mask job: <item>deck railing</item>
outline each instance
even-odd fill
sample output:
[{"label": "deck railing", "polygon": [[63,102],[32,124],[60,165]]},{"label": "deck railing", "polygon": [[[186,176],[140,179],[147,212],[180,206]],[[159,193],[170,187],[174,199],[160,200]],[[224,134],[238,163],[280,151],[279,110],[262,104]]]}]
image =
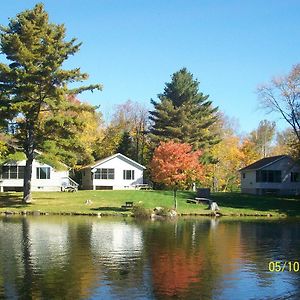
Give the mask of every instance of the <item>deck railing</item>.
[{"label": "deck railing", "polygon": [[77,191],[78,189],[79,184],[71,178],[69,177],[64,177],[66,178],[62,178],[62,182],[61,187],[62,191]]}]

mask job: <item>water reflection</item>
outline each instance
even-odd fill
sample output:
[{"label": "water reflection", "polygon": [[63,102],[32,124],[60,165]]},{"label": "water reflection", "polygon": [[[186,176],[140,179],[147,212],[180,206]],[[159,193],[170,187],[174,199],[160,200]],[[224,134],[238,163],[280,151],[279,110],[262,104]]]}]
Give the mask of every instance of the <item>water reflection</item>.
[{"label": "water reflection", "polygon": [[[32,259],[31,258],[31,263],[36,267],[47,268],[47,263],[61,264],[65,264],[65,260],[67,259],[67,253],[69,252],[68,237],[68,224],[65,222],[52,222],[49,226],[49,223],[41,222],[35,219],[31,220],[28,226],[28,219],[23,219],[23,230],[28,227],[27,234],[28,250]],[[25,245],[25,241],[24,239],[23,245]]]},{"label": "water reflection", "polygon": [[264,299],[288,295],[300,295],[299,282],[299,272],[289,272],[271,273],[268,269],[268,262],[276,260],[299,261],[300,239],[299,223],[295,221],[235,221],[223,219],[211,219],[181,220],[177,222],[144,222],[140,223],[130,219],[116,220],[76,217],[38,217],[16,218],[0,218],[0,298],[11,299],[164,299],[172,298],[189,299]]},{"label": "water reflection", "polygon": [[[218,281],[223,273],[230,274],[237,268],[236,260],[241,257],[240,240],[240,227],[221,224],[216,220],[200,220],[198,221],[186,221],[179,225],[169,224],[162,224],[158,227],[154,227],[149,233],[148,239],[151,240],[149,252],[151,256],[153,280],[153,285],[155,293],[158,298],[175,297],[173,296],[195,299],[202,297],[207,297],[207,299],[212,299],[215,290],[219,290]],[[169,233],[174,230],[174,234]]]},{"label": "water reflection", "polygon": [[108,261],[113,265],[114,265],[124,261],[125,259],[138,256],[140,255],[143,248],[142,229],[134,225],[123,224],[119,222],[114,224],[113,222],[108,224],[98,223],[94,223],[92,226],[91,242],[92,252],[101,257],[105,257],[107,262]]}]

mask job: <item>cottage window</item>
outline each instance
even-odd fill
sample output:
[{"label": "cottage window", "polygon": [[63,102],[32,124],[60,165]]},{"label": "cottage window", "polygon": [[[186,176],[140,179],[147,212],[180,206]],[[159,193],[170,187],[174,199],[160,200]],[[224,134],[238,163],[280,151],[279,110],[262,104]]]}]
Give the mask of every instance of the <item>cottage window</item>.
[{"label": "cottage window", "polygon": [[10,178],[13,179],[17,179],[17,166],[10,166]]},{"label": "cottage window", "polygon": [[2,176],[0,176],[4,179],[9,179],[9,166],[3,166],[2,169]]},{"label": "cottage window", "polygon": [[281,171],[279,170],[260,170],[256,171],[256,182],[272,182],[277,183],[281,182]]},{"label": "cottage window", "polygon": [[94,174],[94,179],[114,179],[114,169],[111,169],[104,168],[100,169],[97,169],[95,173]]},{"label": "cottage window", "polygon": [[39,179],[50,179],[50,167],[37,167],[36,170],[37,170],[36,174],[36,178]]},{"label": "cottage window", "polygon": [[1,172],[1,178],[4,179],[23,179],[24,177],[24,166],[3,166]]},{"label": "cottage window", "polygon": [[300,173],[296,172],[291,172],[291,182],[300,182]]},{"label": "cottage window", "polygon": [[244,179],[246,178],[246,174],[244,173],[242,173],[243,180]]},{"label": "cottage window", "polygon": [[18,179],[24,179],[24,177],[25,167],[23,166],[18,166]]},{"label": "cottage window", "polygon": [[123,170],[123,179],[126,180],[134,180],[134,170]]}]

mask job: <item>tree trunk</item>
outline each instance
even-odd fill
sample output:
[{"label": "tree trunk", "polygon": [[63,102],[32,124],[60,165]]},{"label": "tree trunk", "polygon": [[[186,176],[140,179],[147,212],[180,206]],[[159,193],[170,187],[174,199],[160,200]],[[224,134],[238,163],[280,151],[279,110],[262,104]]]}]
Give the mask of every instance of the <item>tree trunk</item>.
[{"label": "tree trunk", "polygon": [[136,135],[136,161],[140,163],[139,156],[139,133],[137,130]]},{"label": "tree trunk", "polygon": [[32,154],[32,158],[27,158],[26,164],[24,172],[24,177],[23,196],[23,203],[30,203],[32,199],[31,194],[31,186],[32,172],[33,156]]},{"label": "tree trunk", "polygon": [[28,129],[28,133],[27,142],[25,146],[25,150],[26,156],[27,157],[26,164],[24,172],[24,177],[23,194],[23,198],[22,202],[25,203],[30,203],[32,199],[31,192],[32,169],[32,168],[34,156],[34,143],[33,126],[28,125],[31,127]]},{"label": "tree trunk", "polygon": [[144,158],[145,142],[145,130],[143,127],[142,132],[142,138],[141,153],[141,162],[140,162],[143,166],[144,162]]},{"label": "tree trunk", "polygon": [[177,210],[177,189],[172,190],[174,191],[174,209]]}]

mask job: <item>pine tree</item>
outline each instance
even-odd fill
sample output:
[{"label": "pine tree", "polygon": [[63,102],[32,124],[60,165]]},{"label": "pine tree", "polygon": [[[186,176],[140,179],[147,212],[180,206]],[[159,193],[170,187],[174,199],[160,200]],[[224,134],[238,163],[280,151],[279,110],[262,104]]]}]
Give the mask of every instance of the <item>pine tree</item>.
[{"label": "pine tree", "polygon": [[208,149],[219,141],[218,136],[214,131],[212,125],[217,121],[217,112],[218,108],[213,108],[209,96],[199,92],[199,82],[193,78],[193,76],[185,67],[172,75],[172,81],[165,86],[164,93],[158,95],[160,102],[150,100],[154,106],[154,110],[150,112],[150,119],[153,123],[150,132],[151,138],[155,145],[162,141],[174,140],[176,142],[187,143],[193,146],[194,149]]},{"label": "pine tree", "polygon": [[[79,68],[68,70],[62,69],[62,65],[68,57],[75,54],[79,49],[81,44],[76,42],[76,38],[65,42],[65,25],[57,25],[49,22],[47,13],[42,4],[37,4],[33,9],[22,12],[9,22],[8,27],[1,27],[0,42],[0,50],[11,64],[0,63],[0,118],[5,124],[14,123],[16,128],[15,135],[19,144],[26,156],[26,164],[24,178],[24,189],[23,202],[31,202],[31,187],[32,165],[35,150],[41,150],[47,141],[44,137],[43,123],[41,119],[43,113],[49,111],[55,117],[55,112],[71,110],[72,106],[66,96],[79,93],[86,90],[101,89],[100,85],[85,86],[70,90],[67,85],[69,83],[80,82],[87,79],[88,75],[80,72]],[[70,118],[66,120],[56,119],[52,124],[63,126],[72,123]],[[53,135],[66,134],[63,130],[54,130]]]},{"label": "pine tree", "polygon": [[120,153],[132,159],[134,159],[134,152],[132,139],[128,131],[125,131],[122,136],[121,140],[119,144],[116,152]]}]

